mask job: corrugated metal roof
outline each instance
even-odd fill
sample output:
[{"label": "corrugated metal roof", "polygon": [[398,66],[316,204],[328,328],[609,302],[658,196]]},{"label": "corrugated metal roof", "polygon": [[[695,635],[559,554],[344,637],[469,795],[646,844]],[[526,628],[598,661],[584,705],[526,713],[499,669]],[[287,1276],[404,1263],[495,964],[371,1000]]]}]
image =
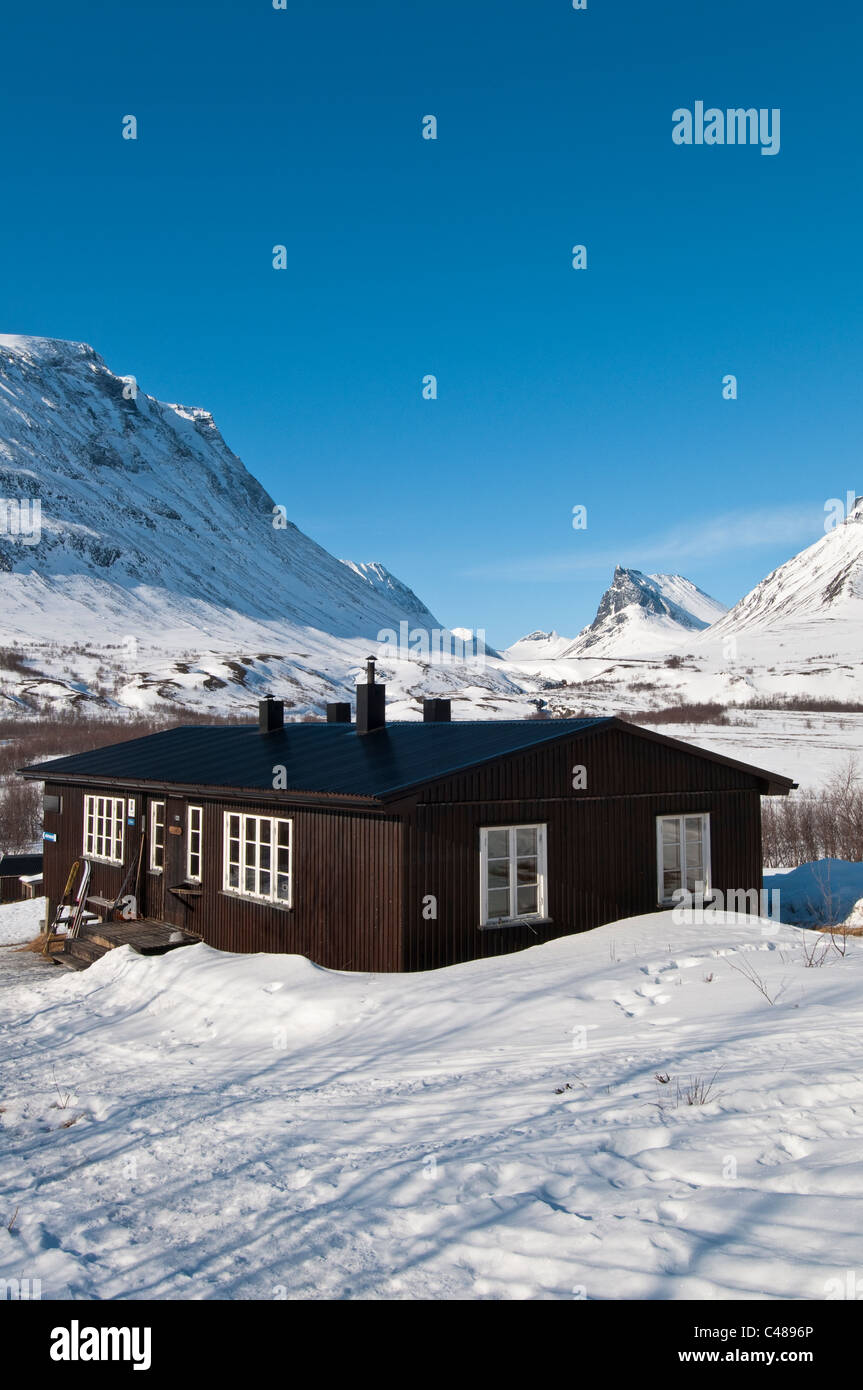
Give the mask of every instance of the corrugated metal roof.
[{"label": "corrugated metal roof", "polygon": [[586,729],[613,722],[608,717],[576,720],[520,721],[459,721],[451,723],[390,723],[383,729],[359,736],[351,724],[289,724],[281,731],[262,736],[256,726],[188,726],[27,767],[26,774],[52,781],[78,777],[203,787],[273,790],[274,768],[282,764],[286,770],[286,791],[379,799],[496,758],[570,736]]}]

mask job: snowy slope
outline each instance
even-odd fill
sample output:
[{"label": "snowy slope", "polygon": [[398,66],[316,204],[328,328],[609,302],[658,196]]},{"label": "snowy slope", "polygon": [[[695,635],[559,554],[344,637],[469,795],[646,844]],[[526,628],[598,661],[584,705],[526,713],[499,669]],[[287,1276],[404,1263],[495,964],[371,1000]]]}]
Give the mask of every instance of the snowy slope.
[{"label": "snowy slope", "polygon": [[506,659],[516,664],[524,663],[552,661],[563,655],[572,644],[572,639],[561,636],[555,631],[546,632],[540,629],[525,636],[508,648],[504,654]]},{"label": "snowy slope", "polygon": [[[845,1286],[845,1271],[863,1269],[863,1035],[860,1030],[863,942],[850,939],[844,957],[829,949],[823,968],[805,968],[806,934],[793,927],[728,915],[680,925],[665,913],[637,918],[519,953],[422,975],[336,975],[286,955],[231,956],[196,945],[163,958],[140,957],[123,947],[71,978],[30,955],[0,950],[3,976],[0,1212],[19,1215],[10,1230],[0,1221],[0,1277],[41,1279],[41,1298],[114,1299],[823,1299]],[[706,1105],[686,1103],[698,1081],[711,1088]]]},{"label": "snowy slope", "polygon": [[[89,637],[100,595],[110,587],[117,605],[133,594],[136,630],[144,636],[148,617],[161,630],[169,601],[180,604],[183,620],[195,628],[214,607],[264,622],[277,619],[347,637],[372,636],[404,615],[438,626],[431,613],[404,584],[370,580],[365,572],[343,564],[288,522],[284,529],[274,527],[274,502],[224,442],[209,412],[162,403],[139,391],[136,399],[123,399],[123,383],[86,344],[0,336],[0,496],[42,498],[42,540],[30,548],[0,535],[0,568],[11,577],[3,582],[11,611],[6,624],[31,633],[45,622],[54,637],[52,595],[80,604],[83,633]],[[83,579],[95,598],[87,605]]]},{"label": "snowy slope", "polygon": [[776,569],[734,606],[716,626],[715,633],[720,634],[768,627],[772,632],[785,622],[797,623],[805,615],[828,621],[850,615],[859,621],[863,610],[863,497],[859,497],[846,519],[813,544]]},{"label": "snowy slope", "polygon": [[[41,540],[32,546],[12,534],[0,534],[0,646],[19,645],[34,674],[0,672],[7,698],[66,700],[102,694],[122,705],[146,707],[176,703],[211,709],[250,707],[255,694],[274,685],[302,713],[348,691],[382,632],[398,630],[401,620],[422,631],[442,625],[410,589],[379,564],[342,563],[276,512],[275,503],[225,443],[208,411],[163,403],[141,392],[129,399],[128,379],[116,376],[87,344],[3,335],[0,339],[0,497],[41,500]],[[435,678],[439,686],[516,695],[519,687],[501,670],[459,670]],[[391,673],[410,708],[425,675],[415,662]]]}]

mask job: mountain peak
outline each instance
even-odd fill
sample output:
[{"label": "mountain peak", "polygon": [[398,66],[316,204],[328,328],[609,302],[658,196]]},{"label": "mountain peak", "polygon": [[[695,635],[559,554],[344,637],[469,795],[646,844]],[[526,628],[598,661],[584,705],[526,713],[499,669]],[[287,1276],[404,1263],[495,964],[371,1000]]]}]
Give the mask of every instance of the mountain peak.
[{"label": "mountain peak", "polygon": [[594,619],[565,651],[564,656],[632,654],[642,649],[651,650],[671,644],[685,634],[699,632],[723,616],[727,608],[681,575],[646,574],[634,568],[616,565],[612,583],[602,596]]}]

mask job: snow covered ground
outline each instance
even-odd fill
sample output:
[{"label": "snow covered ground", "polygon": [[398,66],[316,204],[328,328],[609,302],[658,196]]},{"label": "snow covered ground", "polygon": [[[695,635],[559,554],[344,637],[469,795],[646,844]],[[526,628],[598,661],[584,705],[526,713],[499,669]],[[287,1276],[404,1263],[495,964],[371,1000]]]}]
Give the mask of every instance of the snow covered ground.
[{"label": "snow covered ground", "polygon": [[863,926],[863,862],[851,862],[834,858],[828,858],[789,869],[764,872],[764,887],[767,892],[778,890],[780,894],[780,911],[778,915],[784,922],[802,926],[842,924],[849,927]]},{"label": "snow covered ground", "polygon": [[[730,915],[679,924],[663,912],[497,959],[409,977],[327,973],[296,956],[230,956],[199,945],[156,959],[118,949],[78,976],[6,950],[29,962],[0,993],[0,1278],[41,1278],[43,1298],[604,1299],[826,1298],[831,1281],[863,1266],[863,941],[849,939],[844,955],[829,947],[823,966],[806,968],[812,936],[790,926]],[[699,1086],[709,1087],[706,1104],[687,1103]]]},{"label": "snow covered ground", "polygon": [[32,941],[39,933],[45,910],[45,898],[40,898],[4,905],[0,909],[0,947]]}]

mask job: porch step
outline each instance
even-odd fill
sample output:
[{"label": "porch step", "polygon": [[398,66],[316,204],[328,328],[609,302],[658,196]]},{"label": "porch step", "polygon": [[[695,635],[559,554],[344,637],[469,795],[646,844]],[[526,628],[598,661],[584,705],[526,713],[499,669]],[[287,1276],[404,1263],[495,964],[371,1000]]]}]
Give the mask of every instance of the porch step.
[{"label": "porch step", "polygon": [[65,948],[57,953],[52,953],[51,958],[55,964],[71,971],[79,971],[87,969],[92,962],[80,959],[67,953]]},{"label": "porch step", "polygon": [[108,948],[92,939],[80,936],[67,941],[64,951],[73,957],[89,964],[105,954]]},{"label": "porch step", "polygon": [[65,941],[61,950],[53,957],[56,962],[70,969],[77,970],[86,969],[96,960],[106,954],[106,947],[84,936],[79,936]]}]

